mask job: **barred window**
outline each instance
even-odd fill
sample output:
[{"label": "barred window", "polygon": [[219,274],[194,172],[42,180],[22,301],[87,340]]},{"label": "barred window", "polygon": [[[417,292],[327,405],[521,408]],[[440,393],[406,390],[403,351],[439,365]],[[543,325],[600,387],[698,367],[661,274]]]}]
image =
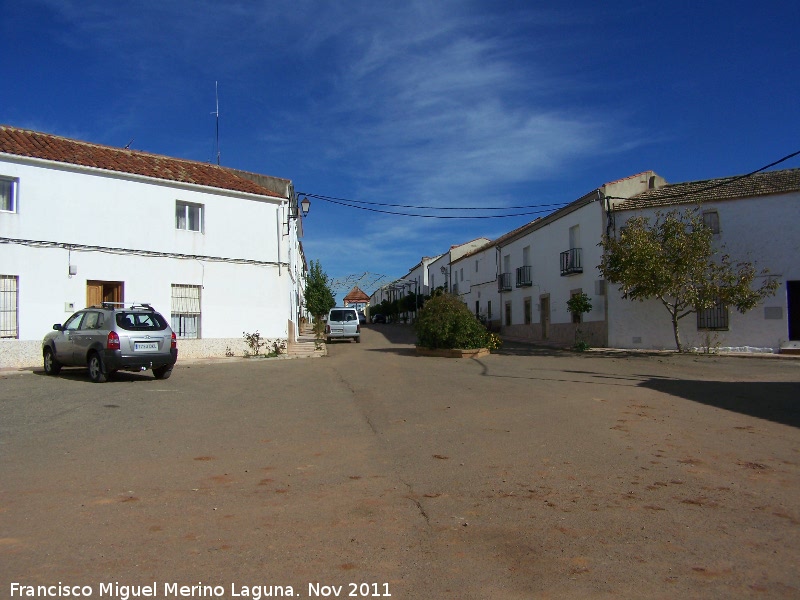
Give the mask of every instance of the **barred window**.
[{"label": "barred window", "polygon": [[19,333],[18,328],[18,279],[16,276],[0,275],[0,338],[18,338]]},{"label": "barred window", "polygon": [[171,326],[178,339],[195,339],[200,338],[201,298],[201,286],[178,284],[173,284],[171,300]]},{"label": "barred window", "polygon": [[697,312],[697,330],[729,330],[729,314],[728,307],[718,300],[715,306],[707,309],[699,309]]},{"label": "barred window", "polygon": [[710,211],[704,211],[702,215],[703,221],[704,226],[710,229],[713,234],[720,234],[720,227],[719,214],[715,209]]}]

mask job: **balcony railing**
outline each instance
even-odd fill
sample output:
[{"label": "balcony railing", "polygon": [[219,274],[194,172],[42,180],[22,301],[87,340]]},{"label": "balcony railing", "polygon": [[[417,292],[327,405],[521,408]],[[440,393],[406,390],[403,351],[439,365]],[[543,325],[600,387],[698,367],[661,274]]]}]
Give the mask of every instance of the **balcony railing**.
[{"label": "balcony railing", "polygon": [[498,292],[510,291],[512,290],[511,277],[511,272],[499,274],[498,279]]},{"label": "balcony railing", "polygon": [[582,248],[571,248],[571,249],[560,254],[560,268],[562,277],[583,272],[582,261]]},{"label": "balcony railing", "polygon": [[527,266],[518,267],[516,270],[516,287],[528,287],[532,286],[531,266]]}]

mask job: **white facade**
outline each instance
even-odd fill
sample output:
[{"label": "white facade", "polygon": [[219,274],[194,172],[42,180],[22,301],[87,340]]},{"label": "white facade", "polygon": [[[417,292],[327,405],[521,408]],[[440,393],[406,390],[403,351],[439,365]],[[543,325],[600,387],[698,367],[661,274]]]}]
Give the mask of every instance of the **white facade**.
[{"label": "white facade", "polygon": [[[715,243],[722,245],[733,260],[755,262],[758,268],[767,268],[780,283],[777,294],[749,312],[741,314],[731,307],[728,312],[728,327],[721,330],[698,329],[697,315],[692,314],[679,321],[681,340],[686,347],[701,350],[738,350],[776,352],[790,341],[789,320],[794,309],[795,323],[800,317],[797,313],[800,278],[800,234],[800,192],[705,202],[700,212],[717,212],[720,233],[714,236]],[[610,345],[614,347],[656,349],[676,349],[669,313],[657,300],[641,302],[623,299],[613,286],[609,286],[609,300]],[[648,216],[653,222],[657,209],[663,213],[675,208],[682,210],[691,209],[693,204],[623,211],[616,214],[617,228],[634,215]]]},{"label": "white facade", "polygon": [[[496,240],[498,255],[498,288],[500,292],[500,306],[501,332],[504,337],[549,345],[572,345],[576,339],[576,327],[580,327],[582,339],[595,347],[608,345],[608,327],[606,285],[597,267],[601,261],[602,251],[598,244],[606,230],[608,208],[625,198],[662,185],[664,180],[649,170],[605,185],[547,216],[537,220]],[[567,302],[574,294],[586,293],[592,305],[591,312],[576,317],[567,309]],[[580,325],[574,322],[579,317]]]},{"label": "white facade", "polygon": [[497,284],[497,247],[493,244],[487,244],[482,247],[455,260],[452,264],[452,269],[458,275],[457,294],[473,313],[483,321],[491,326],[493,330],[499,329],[500,321],[500,297]]},{"label": "white facade", "polygon": [[[38,365],[41,357],[40,339],[56,324],[87,304],[92,287],[117,294],[125,304],[147,302],[169,319],[176,308],[176,285],[200,299],[197,338],[179,340],[179,356],[224,356],[227,350],[240,354],[245,347],[241,334],[259,331],[263,338],[285,343],[302,305],[303,261],[297,246],[297,222],[287,218],[287,198],[235,191],[0,153],[0,178],[13,183],[15,195],[13,210],[0,211],[0,275],[16,287],[16,332],[12,339],[0,339],[0,367]],[[192,217],[181,222],[175,214],[185,206],[191,207]]]},{"label": "white facade", "polygon": [[592,346],[606,345],[604,289],[596,266],[600,264],[601,250],[597,245],[604,230],[605,217],[599,194],[569,206],[550,217],[536,221],[523,232],[497,246],[501,277],[505,278],[500,295],[501,330],[504,335],[512,338],[549,344],[570,345],[575,340],[575,325],[566,303],[573,294],[585,293],[591,298],[592,312],[583,315],[581,328],[586,339]]}]

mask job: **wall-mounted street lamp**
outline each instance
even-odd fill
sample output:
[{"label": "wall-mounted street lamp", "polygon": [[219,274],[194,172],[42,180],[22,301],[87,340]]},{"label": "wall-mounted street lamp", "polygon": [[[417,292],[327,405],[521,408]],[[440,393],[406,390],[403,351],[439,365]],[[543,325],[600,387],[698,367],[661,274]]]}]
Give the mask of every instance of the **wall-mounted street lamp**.
[{"label": "wall-mounted street lamp", "polygon": [[288,218],[286,224],[286,235],[289,234],[291,220],[297,220],[301,213],[304,218],[308,215],[310,208],[310,201],[306,196],[298,204],[298,195],[293,193],[292,194],[289,201],[288,214]]}]

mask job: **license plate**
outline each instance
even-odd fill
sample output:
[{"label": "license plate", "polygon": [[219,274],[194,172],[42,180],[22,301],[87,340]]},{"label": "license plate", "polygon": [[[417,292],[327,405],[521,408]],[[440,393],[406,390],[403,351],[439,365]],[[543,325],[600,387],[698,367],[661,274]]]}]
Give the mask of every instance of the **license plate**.
[{"label": "license plate", "polygon": [[157,342],[134,342],[134,351],[158,351],[159,347]]}]

